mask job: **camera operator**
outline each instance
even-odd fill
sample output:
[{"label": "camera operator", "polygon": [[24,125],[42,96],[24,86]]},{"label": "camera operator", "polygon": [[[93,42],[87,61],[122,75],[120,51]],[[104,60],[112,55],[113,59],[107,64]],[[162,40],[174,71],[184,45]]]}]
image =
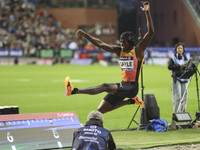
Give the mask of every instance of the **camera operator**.
[{"label": "camera operator", "polygon": [[116,149],[116,146],[113,138],[109,130],[103,128],[103,116],[101,112],[97,111],[93,111],[88,114],[87,121],[85,126],[80,128],[76,131],[74,132],[72,146],[72,150],[118,150],[120,149]]},{"label": "camera operator", "polygon": [[[186,89],[187,85],[187,81],[188,83],[189,79],[181,79],[181,76],[184,72],[185,65],[184,65],[187,61],[188,60],[185,54],[185,49],[183,44],[181,43],[177,43],[175,46],[175,55],[171,57],[171,58],[169,61],[168,68],[171,72],[172,80],[172,89],[173,97],[172,95],[173,105],[173,112],[175,113],[179,111],[178,108],[180,103],[180,112],[184,112],[186,111],[187,103],[187,91]],[[182,99],[182,98],[184,94],[184,96],[183,101]],[[184,93],[185,91],[186,91],[185,96]],[[180,101],[182,100],[182,102]]]}]

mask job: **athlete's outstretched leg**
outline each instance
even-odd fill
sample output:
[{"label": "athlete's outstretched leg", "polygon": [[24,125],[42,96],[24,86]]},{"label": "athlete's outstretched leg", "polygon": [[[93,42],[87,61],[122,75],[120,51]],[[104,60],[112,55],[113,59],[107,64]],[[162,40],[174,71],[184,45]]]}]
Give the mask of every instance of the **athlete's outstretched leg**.
[{"label": "athlete's outstretched leg", "polygon": [[98,111],[102,112],[100,113],[105,113],[116,109],[121,107],[125,105],[135,104],[135,101],[132,99],[128,99],[121,101],[121,102],[114,106],[112,105],[108,102],[104,100],[102,100],[98,107]]},{"label": "athlete's outstretched leg", "polygon": [[145,104],[142,99],[137,96],[133,97],[135,98],[131,98],[124,100],[116,105],[112,107],[112,110],[116,109],[125,105],[133,104],[136,105],[141,106],[141,108],[144,108],[145,106]]},{"label": "athlete's outstretched leg", "polygon": [[106,101],[104,100],[102,100],[98,107],[98,111],[102,112],[100,113],[105,113],[111,111],[113,107],[113,105],[112,105]]},{"label": "athlete's outstretched leg", "polygon": [[121,107],[125,105],[129,105],[132,104],[140,106],[141,106],[143,109],[145,105],[143,101],[137,96],[136,96],[133,98],[126,99],[120,102],[113,106],[113,105],[108,102],[104,100],[102,100],[98,107],[98,111],[100,111],[102,113],[106,113],[106,112],[114,110]]},{"label": "athlete's outstretched leg", "polygon": [[125,100],[114,106],[107,102],[108,101],[102,100],[98,107],[98,111],[102,112],[100,113],[105,113],[113,110],[123,106],[126,105],[130,104],[128,102],[128,100]]},{"label": "athlete's outstretched leg", "polygon": [[77,90],[77,94],[88,94],[93,95],[98,94],[104,92],[111,93],[109,94],[114,94],[117,90],[117,85],[116,83],[112,83],[108,84],[107,83],[103,83],[103,84],[96,86],[89,87],[85,88],[80,88]]},{"label": "athlete's outstretched leg", "polygon": [[70,77],[68,77],[70,76],[66,77],[64,82],[65,86],[65,95],[68,96],[72,95],[73,94],[88,94],[93,95],[98,94],[104,92],[111,93],[109,94],[114,94],[117,90],[117,85],[116,83],[112,83],[108,84],[106,83],[96,86],[89,87],[85,88],[74,88],[70,81]]}]

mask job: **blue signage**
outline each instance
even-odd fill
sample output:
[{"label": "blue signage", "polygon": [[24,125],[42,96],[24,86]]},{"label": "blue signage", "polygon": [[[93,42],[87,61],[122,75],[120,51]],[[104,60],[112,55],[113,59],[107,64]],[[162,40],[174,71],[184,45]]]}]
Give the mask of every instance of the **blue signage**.
[{"label": "blue signage", "polygon": [[11,49],[10,52],[10,57],[22,57],[23,56],[23,52],[22,49]]},{"label": "blue signage", "polygon": [[23,50],[21,49],[9,49],[11,50],[5,49],[0,49],[0,57],[16,57],[14,58],[18,57],[16,58],[21,57],[23,56]]},{"label": "blue signage", "polygon": [[8,57],[9,55],[9,50],[7,49],[0,49],[0,57]]}]

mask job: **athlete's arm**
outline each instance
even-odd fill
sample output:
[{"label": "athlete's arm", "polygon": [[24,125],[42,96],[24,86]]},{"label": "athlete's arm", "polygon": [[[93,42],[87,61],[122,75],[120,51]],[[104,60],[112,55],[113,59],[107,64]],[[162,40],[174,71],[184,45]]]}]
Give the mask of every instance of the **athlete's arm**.
[{"label": "athlete's arm", "polygon": [[120,51],[121,50],[118,46],[114,45],[111,45],[107,44],[99,39],[94,37],[89,34],[88,34],[82,30],[80,28],[76,33],[76,35],[84,37],[94,45],[105,50],[106,51],[113,53],[116,53],[119,57]]},{"label": "athlete's arm", "polygon": [[138,60],[142,60],[144,57],[144,53],[146,48],[150,42],[152,38],[154,32],[154,28],[152,18],[150,12],[150,6],[149,2],[145,1],[147,2],[142,2],[143,6],[143,7],[140,8],[145,12],[146,19],[147,21],[147,25],[148,31],[144,36],[142,41],[136,45],[136,55],[138,59]]}]

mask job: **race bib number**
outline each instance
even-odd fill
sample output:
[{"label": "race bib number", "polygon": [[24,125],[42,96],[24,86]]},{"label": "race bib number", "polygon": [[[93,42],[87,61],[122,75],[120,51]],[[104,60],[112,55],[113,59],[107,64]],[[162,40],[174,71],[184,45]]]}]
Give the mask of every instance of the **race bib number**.
[{"label": "race bib number", "polygon": [[134,70],[134,66],[133,57],[121,57],[119,60],[120,65],[122,70],[125,71],[133,71]]}]

